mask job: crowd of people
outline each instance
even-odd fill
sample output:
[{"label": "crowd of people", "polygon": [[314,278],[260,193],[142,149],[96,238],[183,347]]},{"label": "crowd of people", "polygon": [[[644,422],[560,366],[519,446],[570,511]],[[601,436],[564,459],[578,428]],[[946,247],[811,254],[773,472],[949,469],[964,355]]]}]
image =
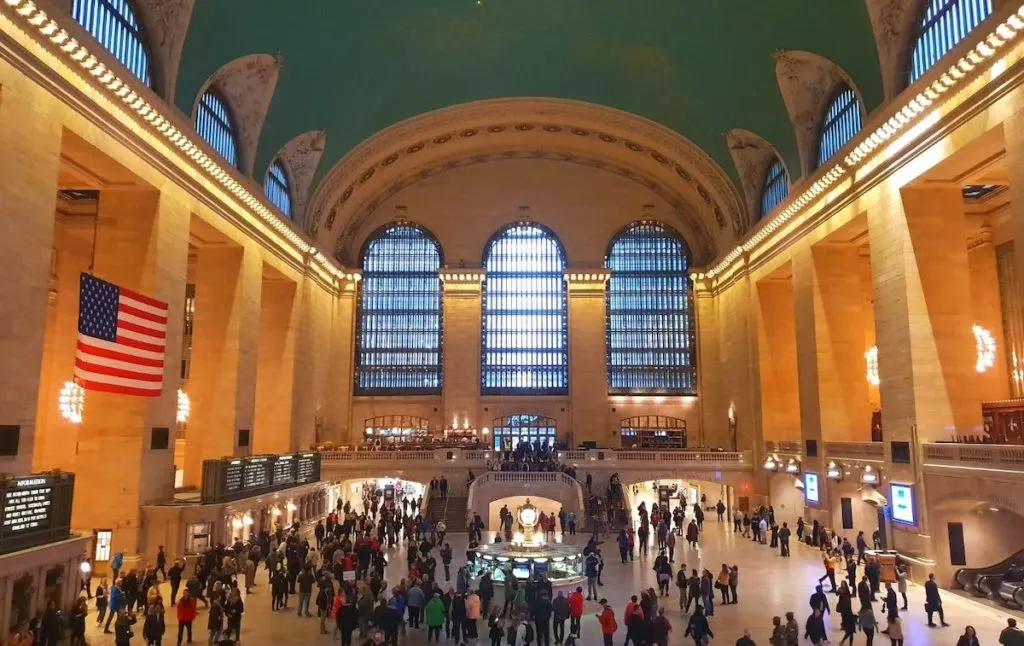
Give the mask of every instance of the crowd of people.
[{"label": "crowd of people", "polygon": [[[739,604],[740,568],[736,563],[713,567],[688,566],[684,560],[702,561],[706,516],[731,523],[733,533],[786,557],[792,554],[789,522],[779,522],[771,505],[726,517],[724,502],[681,498],[673,505],[641,502],[628,524],[612,537],[593,530],[582,551],[585,585],[556,590],[542,572],[523,582],[507,569],[494,581],[488,569],[476,580],[473,565],[483,525],[476,516],[471,524],[465,566],[457,566],[443,520],[427,519],[420,496],[388,497],[374,487],[365,487],[355,505],[346,502],[314,526],[308,538],[297,524],[251,535],[230,545],[216,544],[189,566],[158,553],[155,567],[124,568],[120,554],[112,562],[112,585],[103,578],[95,588],[86,580],[85,595],[66,618],[52,604],[23,632],[32,640],[11,646],[56,646],[65,625],[71,624],[71,646],[85,646],[86,598],[95,599],[96,623],[114,636],[115,646],[130,646],[138,632],[147,646],[160,646],[166,632],[166,612],[177,618],[176,644],[192,643],[194,623],[206,628],[208,644],[238,645],[246,612],[291,612],[301,617],[318,617],[319,632],[347,645],[395,646],[408,634],[424,634],[427,642],[500,646],[574,646],[580,642],[587,602],[597,602],[595,620],[605,645],[624,635],[623,646],[666,646],[674,630],[701,646],[715,641],[716,608]],[[897,558],[894,581],[883,581],[880,562],[872,555],[879,539],[859,533],[851,541],[798,518],[794,524],[796,543],[821,552],[824,571],[802,614],[798,608],[773,618],[762,628],[766,642],[756,642],[748,629],[736,641],[737,646],[793,646],[806,642],[819,646],[830,643],[830,616],[837,615],[840,644],[888,639],[891,646],[904,646],[909,567]],[[612,539],[623,565],[642,568],[644,582],[617,613],[603,592],[606,561],[601,547]],[[556,514],[542,514],[540,526],[547,540],[570,537],[576,532],[575,515],[562,509]],[[927,625],[946,626],[941,595],[932,575],[925,587]],[[1011,619],[999,640],[1003,646],[1024,646],[1024,634]],[[389,575],[389,555],[404,547],[406,576]],[[504,507],[497,539],[510,538],[514,514]],[[967,626],[955,646],[980,646],[974,628]],[[447,495],[446,480],[441,476],[430,483],[432,495]],[[249,594],[266,583],[269,594],[257,607]],[[170,586],[166,599],[161,583]]]}]

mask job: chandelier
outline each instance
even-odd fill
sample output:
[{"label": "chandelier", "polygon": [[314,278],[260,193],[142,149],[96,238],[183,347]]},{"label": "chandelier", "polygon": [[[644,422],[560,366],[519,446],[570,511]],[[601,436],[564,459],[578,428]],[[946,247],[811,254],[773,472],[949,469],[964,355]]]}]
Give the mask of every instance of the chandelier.
[{"label": "chandelier", "polygon": [[76,425],[82,423],[84,413],[85,391],[81,386],[73,381],[66,381],[60,392],[58,400],[58,405],[61,415],[69,422]]},{"label": "chandelier", "polygon": [[189,396],[181,389],[177,389],[176,421],[180,424],[187,423],[190,413],[191,405]]}]

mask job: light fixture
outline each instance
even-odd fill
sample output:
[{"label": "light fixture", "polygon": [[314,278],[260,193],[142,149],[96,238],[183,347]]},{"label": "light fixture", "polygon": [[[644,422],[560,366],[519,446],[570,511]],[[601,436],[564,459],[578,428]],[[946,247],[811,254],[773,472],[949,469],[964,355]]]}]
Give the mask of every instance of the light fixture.
[{"label": "light fixture", "polygon": [[993,335],[986,329],[974,323],[972,327],[976,343],[977,352],[976,369],[977,373],[982,373],[994,366],[996,345]]},{"label": "light fixture", "polygon": [[66,381],[60,392],[58,400],[58,405],[62,416],[69,422],[73,424],[82,424],[84,417],[84,413],[85,391],[80,385],[73,381]]},{"label": "light fixture", "polygon": [[878,350],[877,346],[873,346],[865,352],[867,371],[867,382],[873,386],[879,386],[880,382],[880,376],[878,364]]},{"label": "light fixture", "polygon": [[988,510],[992,512],[998,512],[999,510],[998,508],[994,507],[989,507]]},{"label": "light fixture", "polygon": [[481,429],[483,435],[488,435],[490,431],[488,427],[487,428],[486,426]]},{"label": "light fixture", "polygon": [[248,514],[243,515],[243,524],[246,525],[252,525],[254,521],[253,521],[252,517]]},{"label": "light fixture", "polygon": [[292,501],[288,501],[286,505],[287,509],[290,511],[294,511],[298,508],[297,507]]},{"label": "light fixture", "polygon": [[243,526],[243,521],[236,517],[232,519],[232,527],[236,529],[241,529]]},{"label": "light fixture", "polygon": [[189,396],[181,389],[177,389],[177,400],[176,421],[180,424],[186,424],[189,418],[191,406]]},{"label": "light fixture", "polygon": [[80,564],[80,569],[84,576],[85,574],[87,577],[92,570],[92,567],[88,561],[82,561]]}]

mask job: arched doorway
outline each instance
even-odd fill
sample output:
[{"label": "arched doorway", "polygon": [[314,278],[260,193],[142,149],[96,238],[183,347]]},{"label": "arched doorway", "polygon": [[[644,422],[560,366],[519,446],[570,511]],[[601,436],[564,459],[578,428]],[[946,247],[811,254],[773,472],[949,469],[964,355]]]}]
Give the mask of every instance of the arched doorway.
[{"label": "arched doorway", "polygon": [[622,449],[684,449],[687,445],[687,425],[685,419],[660,415],[643,415],[621,419],[619,433]]}]

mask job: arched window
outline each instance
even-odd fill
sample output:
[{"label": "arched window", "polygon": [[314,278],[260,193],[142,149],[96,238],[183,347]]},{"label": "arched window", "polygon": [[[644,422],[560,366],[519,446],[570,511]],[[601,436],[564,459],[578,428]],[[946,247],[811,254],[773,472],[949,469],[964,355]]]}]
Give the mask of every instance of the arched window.
[{"label": "arched window", "polygon": [[288,217],[292,217],[290,187],[283,163],[278,158],[268,169],[264,186],[265,194],[272,203]]},{"label": "arched window", "polygon": [[423,228],[406,222],[385,225],[373,234],[365,246],[362,256],[362,276],[359,305],[355,395],[374,395],[440,394],[442,379],[441,334],[442,330],[441,285],[438,272],[442,264],[441,251],[436,239]]},{"label": "arched window", "polygon": [[425,443],[429,440],[429,420],[418,416],[400,415],[387,415],[364,419],[364,443],[381,444]]},{"label": "arched window", "polygon": [[508,226],[493,237],[486,247],[483,264],[486,274],[484,285],[481,380],[483,394],[566,394],[568,382],[566,295],[563,275],[565,256],[560,243],[549,230],[536,224],[522,222]]},{"label": "arched window", "polygon": [[211,88],[204,93],[199,103],[196,113],[196,129],[199,135],[205,140],[232,166],[238,167],[238,148],[235,123],[231,116],[226,103],[219,93]]},{"label": "arched window", "polygon": [[493,446],[495,451],[512,451],[522,442],[536,443],[548,447],[555,447],[557,423],[554,419],[542,416],[530,414],[517,414],[493,419],[492,423],[493,437]]},{"label": "arched window", "polygon": [[149,59],[150,55],[142,34],[140,22],[137,17],[132,4],[129,0],[73,0],[72,17],[78,22],[112,54],[147,86],[152,86]]},{"label": "arched window", "polygon": [[992,0],[927,0],[927,5],[920,24],[920,32],[913,51],[909,82],[913,83],[926,72],[992,13]]},{"label": "arched window", "polygon": [[768,169],[765,176],[762,191],[759,217],[763,217],[771,213],[789,194],[789,183],[786,171],[780,160],[776,159]]},{"label": "arched window", "polygon": [[691,287],[687,271],[688,261],[684,243],[678,233],[662,224],[654,222],[642,222],[630,226],[613,240],[606,257],[606,266],[612,272],[607,288],[607,359],[609,392],[615,394],[696,394],[695,338],[692,311]]},{"label": "arched window", "polygon": [[862,126],[860,103],[854,91],[847,86],[843,86],[839,90],[827,108],[819,142],[817,163],[819,167],[825,163],[851,139],[858,133]]}]

